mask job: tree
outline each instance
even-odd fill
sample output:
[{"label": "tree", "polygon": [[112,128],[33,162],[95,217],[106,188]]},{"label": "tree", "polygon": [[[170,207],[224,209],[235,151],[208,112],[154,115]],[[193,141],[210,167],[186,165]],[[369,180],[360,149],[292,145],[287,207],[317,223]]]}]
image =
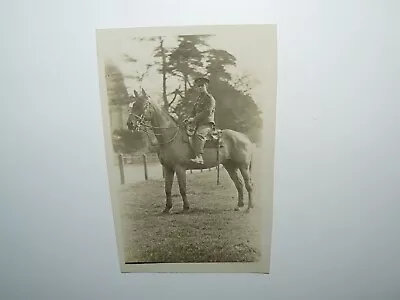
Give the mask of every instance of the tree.
[{"label": "tree", "polygon": [[243,74],[237,75],[232,78],[231,82],[234,88],[240,91],[244,94],[248,95],[252,89],[254,85],[259,84],[259,81],[251,76],[250,74],[245,73]]},{"label": "tree", "polygon": [[236,89],[228,82],[220,80],[210,81],[209,91],[216,99],[216,125],[221,128],[227,128],[246,133],[253,132],[253,142],[258,138],[256,128],[261,129],[262,121],[261,116],[261,112],[256,104],[250,95],[247,95]]},{"label": "tree", "polygon": [[207,65],[206,69],[211,81],[220,80],[226,81],[230,81],[232,78],[231,74],[226,70],[227,67],[236,66],[236,58],[226,50],[214,49],[210,49],[207,53],[207,61],[208,65]]},{"label": "tree", "polygon": [[[158,36],[147,38],[140,38],[141,41],[149,41],[155,43],[153,54],[153,60],[147,63],[147,71],[156,65],[157,71],[161,76],[163,107],[178,118],[183,119],[190,115],[197,97],[197,93],[193,88],[191,84],[196,77],[207,76],[210,81],[209,90],[216,100],[216,125],[220,128],[228,128],[248,134],[253,141],[258,141],[262,125],[261,112],[252,97],[250,92],[255,81],[249,74],[239,74],[235,72],[236,64],[236,57],[224,49],[215,49],[210,47],[206,35],[181,35],[176,37],[176,47],[165,46],[169,42],[166,37]],[[146,74],[136,79],[140,84]],[[172,88],[171,83],[178,81],[178,86]],[[127,61],[135,62],[134,58],[127,56]],[[183,85],[182,91],[179,82]]]},{"label": "tree", "polygon": [[113,134],[113,147],[115,152],[120,153],[133,153],[139,151],[145,151],[148,149],[149,145],[147,138],[144,133],[140,132],[133,132],[129,130],[120,128],[114,131]]},{"label": "tree", "polygon": [[207,47],[208,45],[205,40],[206,35],[179,35],[178,38],[178,46],[172,50],[169,56],[169,71],[173,76],[177,76],[183,81],[184,85],[184,97],[187,97],[188,90],[190,86],[190,80],[192,80],[196,77],[204,74],[204,58],[203,51],[200,49],[203,47]]},{"label": "tree", "polygon": [[[216,115],[215,113],[216,126],[220,128],[227,128],[245,133],[254,141],[258,140],[262,125],[261,112],[249,93],[251,89],[251,77],[246,74],[234,78],[228,70],[236,66],[236,58],[226,50],[216,49],[209,49],[201,53],[203,62],[205,60],[204,66],[210,81],[209,91],[214,97],[216,101]],[[175,111],[180,118],[184,118],[190,114],[196,100],[197,94],[190,88],[183,99],[176,104]],[[197,74],[195,69],[200,65],[187,65],[191,68],[196,68],[187,73]],[[198,56],[196,60],[200,60]]]},{"label": "tree", "polygon": [[141,84],[145,77],[151,69],[152,67],[157,66],[157,70],[162,76],[162,89],[163,107],[168,110],[169,105],[167,95],[167,82],[169,66],[168,65],[168,61],[169,49],[165,47],[164,43],[166,38],[162,36],[153,36],[151,37],[145,37],[137,38],[133,39],[142,42],[156,42],[156,45],[153,51],[153,57],[155,58],[154,62],[146,64],[146,71],[138,76],[132,76],[131,78],[135,79]]},{"label": "tree", "polygon": [[[118,67],[110,61],[108,61],[105,66],[107,91],[109,107],[113,146],[115,152],[124,153],[129,153],[134,152],[148,148],[147,136],[139,132],[132,132],[126,129],[126,124],[127,114],[129,110],[128,104],[131,101],[124,82],[124,76]],[[130,62],[134,62],[133,58],[126,56],[125,58]],[[117,116],[117,124],[115,124],[114,120],[115,112]]]},{"label": "tree", "polygon": [[167,110],[169,106],[168,100],[167,97],[167,75],[168,71],[167,54],[168,56],[167,50],[164,46],[164,38],[161,36],[157,37],[159,45],[154,49],[154,57],[160,59],[160,61],[155,63],[158,65],[158,72],[160,72],[162,76],[162,92],[164,108]]},{"label": "tree", "polygon": [[[124,82],[124,78],[122,73],[118,67],[110,61],[107,61],[105,65],[105,69],[107,92],[108,98],[110,111],[111,125],[113,129],[120,128],[124,127],[124,116],[123,112],[124,108],[129,102],[129,96]],[[117,113],[117,124],[115,124],[113,119],[114,111],[118,112]]]}]

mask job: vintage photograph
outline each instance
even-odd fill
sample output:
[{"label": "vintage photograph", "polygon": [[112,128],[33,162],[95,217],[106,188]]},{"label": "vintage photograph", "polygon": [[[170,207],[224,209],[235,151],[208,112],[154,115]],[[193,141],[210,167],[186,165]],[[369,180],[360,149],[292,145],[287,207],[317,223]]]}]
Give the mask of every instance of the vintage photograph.
[{"label": "vintage photograph", "polygon": [[166,272],[269,273],[272,229],[276,94],[277,82],[277,41],[275,25],[219,25],[210,26],[98,29],[96,39],[101,103],[111,202],[121,272]]}]

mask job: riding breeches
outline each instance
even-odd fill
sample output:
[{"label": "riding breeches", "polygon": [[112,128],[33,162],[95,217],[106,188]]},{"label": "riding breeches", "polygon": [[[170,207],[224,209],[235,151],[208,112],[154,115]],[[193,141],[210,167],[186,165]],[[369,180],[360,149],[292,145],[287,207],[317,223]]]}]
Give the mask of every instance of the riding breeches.
[{"label": "riding breeches", "polygon": [[203,154],[204,148],[205,143],[207,138],[207,134],[212,130],[212,125],[210,124],[206,124],[204,125],[199,125],[194,136],[193,137],[193,145],[194,151],[196,156]]}]

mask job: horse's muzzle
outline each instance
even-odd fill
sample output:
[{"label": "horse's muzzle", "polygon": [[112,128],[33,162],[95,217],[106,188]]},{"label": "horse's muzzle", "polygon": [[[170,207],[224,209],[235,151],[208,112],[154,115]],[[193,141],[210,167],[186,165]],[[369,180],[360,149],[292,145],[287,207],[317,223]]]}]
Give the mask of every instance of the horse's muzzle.
[{"label": "horse's muzzle", "polygon": [[134,130],[134,126],[132,121],[128,122],[127,121],[127,126],[129,130]]}]

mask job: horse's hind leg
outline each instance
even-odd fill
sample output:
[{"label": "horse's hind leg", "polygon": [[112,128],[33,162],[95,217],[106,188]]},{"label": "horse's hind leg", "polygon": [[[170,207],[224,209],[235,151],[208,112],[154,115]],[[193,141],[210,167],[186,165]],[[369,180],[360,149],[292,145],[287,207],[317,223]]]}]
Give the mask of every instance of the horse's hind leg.
[{"label": "horse's hind leg", "polygon": [[236,209],[234,210],[239,210],[239,208],[244,206],[243,197],[244,197],[243,188],[243,183],[240,177],[239,178],[238,168],[231,163],[226,163],[228,164],[224,164],[224,166],[230,177],[234,183],[238,193],[238,205]]},{"label": "horse's hind leg", "polygon": [[165,186],[166,202],[166,206],[164,210],[163,209],[163,213],[168,213],[172,207],[172,188],[174,177],[174,172],[176,172],[172,169],[167,167],[163,167],[165,175]]},{"label": "horse's hind leg", "polygon": [[240,169],[242,175],[245,182],[246,189],[248,193],[248,200],[249,198],[248,205],[248,210],[252,208],[253,208],[252,196],[253,190],[253,184],[251,179],[250,170],[248,166],[241,166]]}]

